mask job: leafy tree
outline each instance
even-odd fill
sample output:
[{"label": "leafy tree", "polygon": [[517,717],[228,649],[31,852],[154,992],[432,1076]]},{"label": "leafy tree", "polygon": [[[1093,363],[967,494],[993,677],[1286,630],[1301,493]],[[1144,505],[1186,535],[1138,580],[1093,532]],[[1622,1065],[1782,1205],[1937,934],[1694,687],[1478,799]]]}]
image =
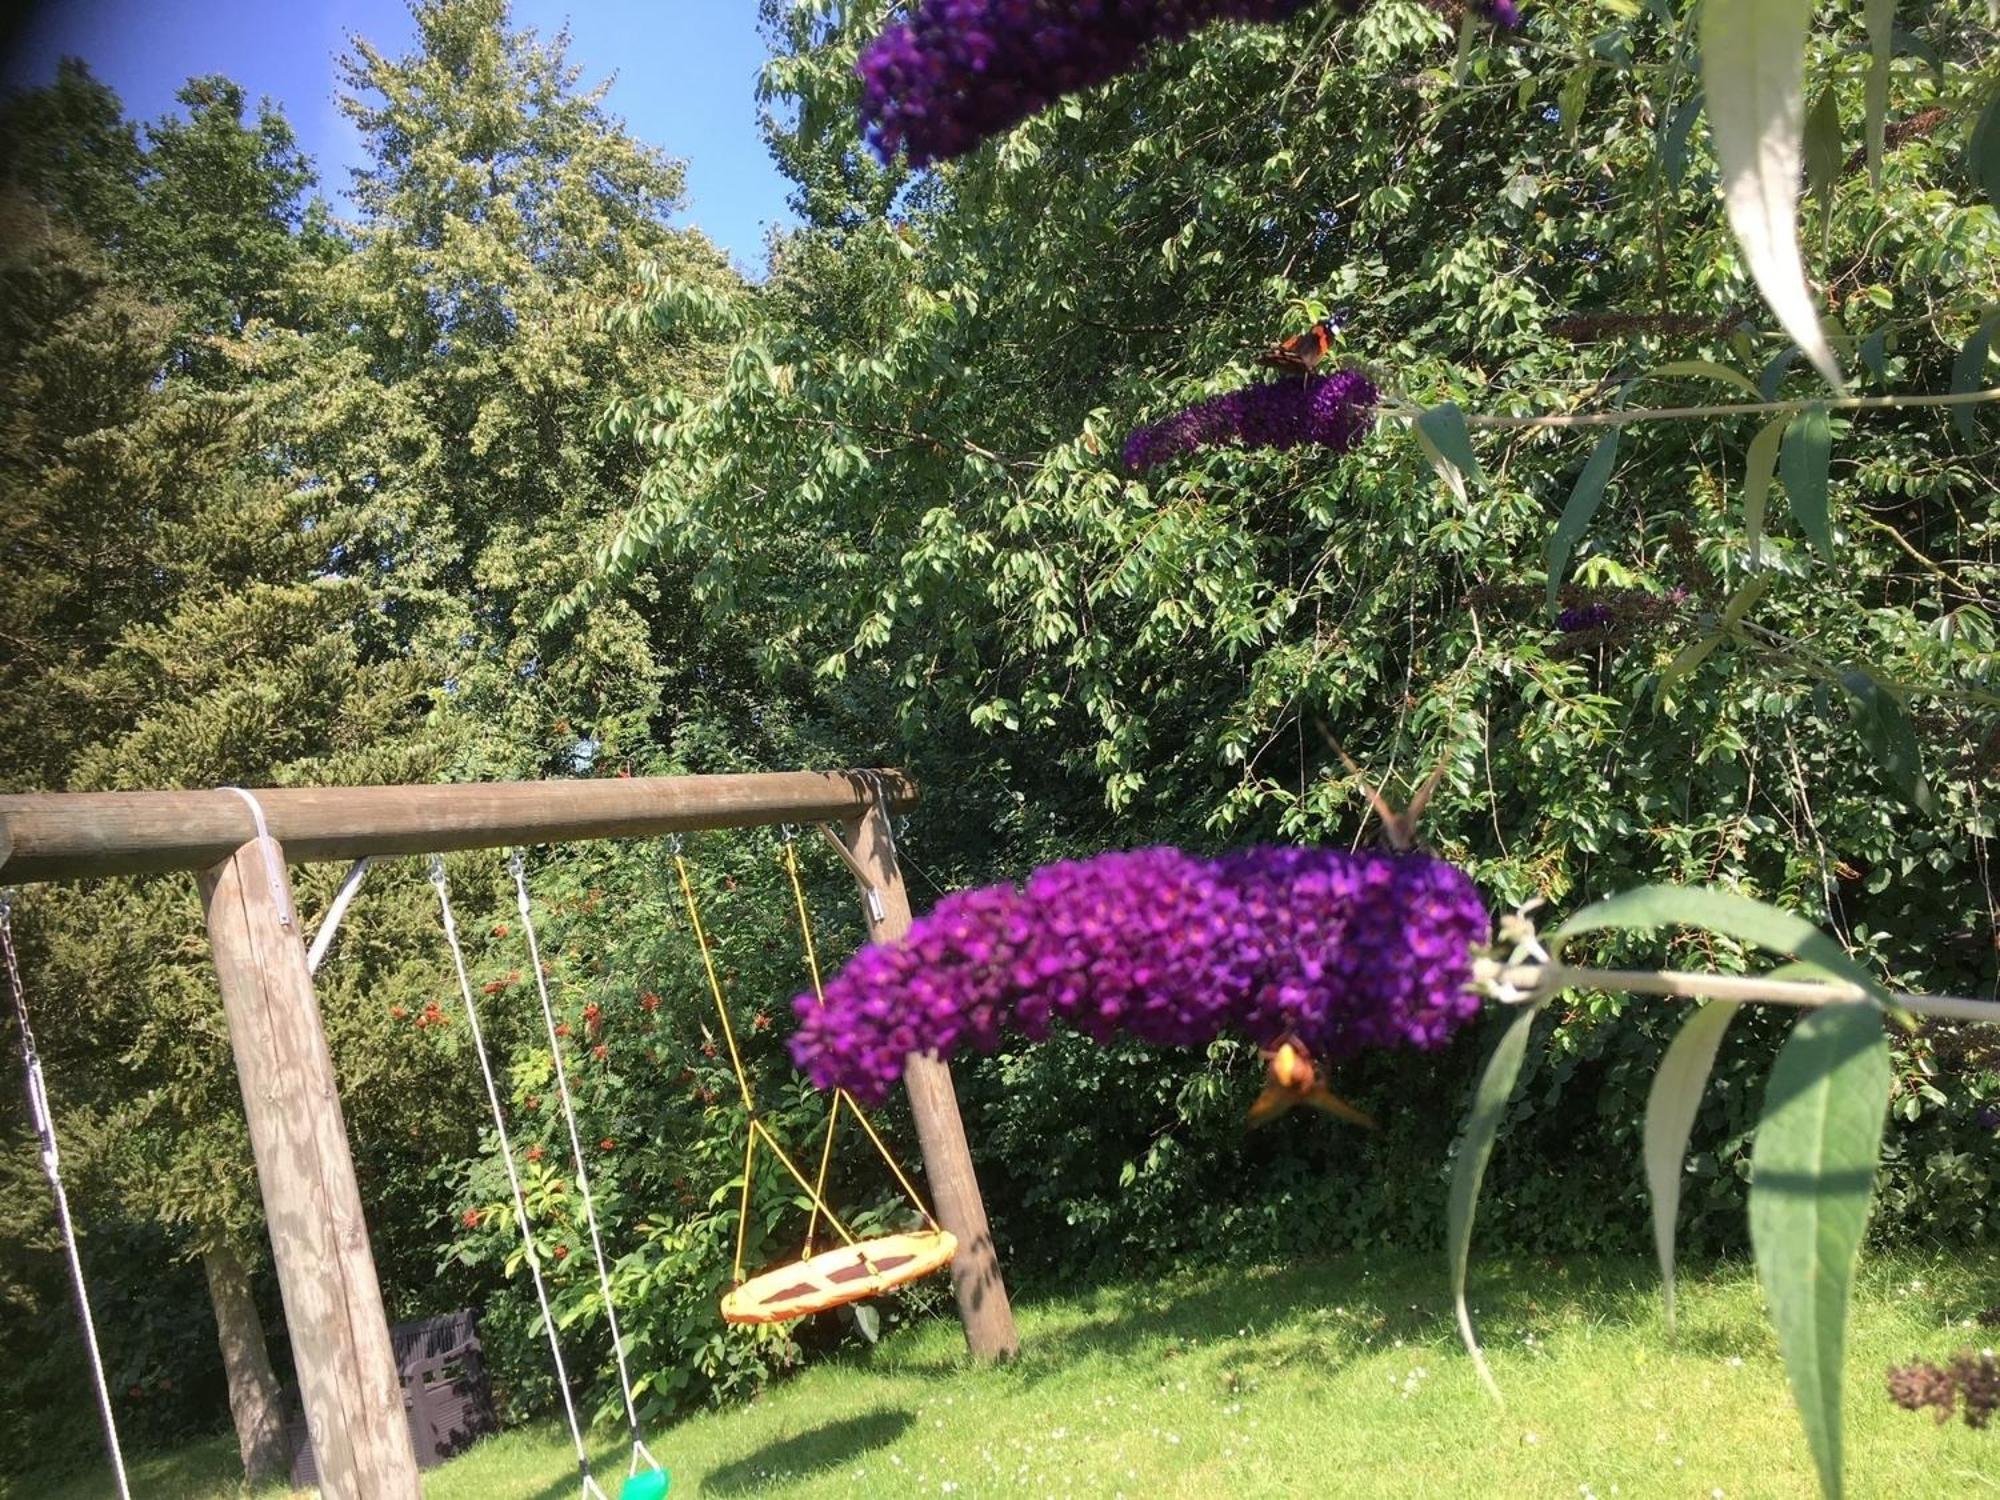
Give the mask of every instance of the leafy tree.
[{"label": "leafy tree", "polygon": [[[1565,905],[1651,880],[1717,881],[1794,905],[1910,988],[1976,992],[1993,982],[1983,778],[1992,699],[1991,444],[1927,410],[1839,419],[1831,491],[1838,564],[1816,557],[1806,489],[1758,523],[1764,602],[1664,693],[1668,664],[1715,633],[1750,561],[1741,476],[1761,421],[1632,424],[1566,577],[1549,544],[1596,436],[1500,428],[1464,498],[1440,481],[1403,424],[1412,408],[1450,401],[1487,416],[1726,399],[1741,386],[1809,399],[1814,379],[1763,313],[1715,205],[1689,30],[1674,6],[1535,11],[1526,42],[1477,46],[1454,87],[1450,31],[1428,6],[1383,0],[1349,23],[1308,13],[1285,28],[1218,27],[946,168],[910,175],[868,161],[855,134],[853,61],[885,7],[772,7],[771,132],[809,226],[780,249],[770,285],[745,305],[727,382],[705,401],[630,406],[615,419],[655,456],[640,502],[604,560],[612,584],[660,558],[700,559],[697,583],[714,614],[750,624],[771,680],[878,703],[928,787],[939,862],[974,879],[1103,841],[1361,838],[1362,803],[1320,726],[1397,791],[1446,765],[1426,831],[1505,905],[1538,897]],[[1996,297],[1993,218],[1958,149],[1984,100],[1993,37],[1983,7],[1933,7],[1890,71],[1894,149],[1879,193],[1858,169],[1864,73],[1844,60],[1859,28],[1827,18],[1811,75],[1843,120],[1813,261],[1872,391],[1944,391]],[[1083,1225],[1110,1254],[1235,1232],[1226,1199],[1197,1165],[1234,1125],[1185,1067],[1053,1047],[999,1060],[968,1094],[1010,1167],[999,1188],[1038,1242]],[[1502,1146],[1504,1232],[1544,1244],[1637,1234],[1643,1205],[1633,1121],[1660,1035],[1609,1023],[1626,1002],[1599,998],[1568,1015],[1532,1115]],[[1402,412],[1351,458],[1217,450],[1138,476],[1119,462],[1132,427],[1251,378],[1254,352],[1336,308],[1351,313],[1335,358],[1368,365]],[[1329,1173],[1316,1150],[1260,1158],[1332,1238],[1436,1232],[1438,1199],[1421,1163],[1443,1154],[1456,1108],[1397,1123]],[[1994,1074],[1936,1030],[1906,1055],[1912,1080],[1955,1056],[1954,1088],[1907,1083],[1893,1157],[1912,1164],[1906,1227],[1983,1189],[1973,1115]],[[1736,1179],[1769,1037],[1753,1037],[1709,1121],[1712,1241],[1741,1234]],[[1616,1209],[1532,1169],[1581,1137],[1631,1169]],[[1078,1090],[1118,1099],[1045,1182],[1053,1117]],[[712,301],[663,279],[632,325],[703,326]],[[1912,783],[1890,750],[1901,710],[1905,703],[1935,807],[1900,809]],[[1609,625],[1563,631],[1544,602],[1552,570],[1563,604],[1605,607]],[[995,819],[995,784],[1048,815]],[[1411,1098],[1414,1075],[1385,1066],[1377,1087]]]}]

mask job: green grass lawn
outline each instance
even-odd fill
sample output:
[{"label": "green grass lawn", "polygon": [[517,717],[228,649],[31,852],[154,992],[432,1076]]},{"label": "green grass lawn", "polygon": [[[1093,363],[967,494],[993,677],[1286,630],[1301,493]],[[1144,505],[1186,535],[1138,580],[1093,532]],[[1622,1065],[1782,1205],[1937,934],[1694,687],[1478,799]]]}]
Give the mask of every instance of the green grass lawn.
[{"label": "green grass lawn", "polygon": [[[1695,1275],[1683,1289],[1679,1340],[1668,1342],[1650,1266],[1634,1262],[1476,1264],[1474,1302],[1506,1406],[1485,1396],[1453,1335],[1436,1257],[1346,1257],[1234,1274],[1189,1274],[1029,1302],[1018,1308],[1024,1356],[1008,1368],[972,1369],[955,1322],[937,1320],[815,1368],[750,1405],[694,1417],[651,1437],[680,1495],[798,1497],[927,1495],[1231,1500],[1314,1495],[1365,1497],[1805,1497],[1817,1493],[1753,1280],[1742,1266]],[[1883,1393],[1884,1365],[1994,1341],[1971,1318],[2000,1299],[2000,1255],[1876,1260],[1867,1265],[1850,1335],[1847,1411],[1849,1494],[1899,1497],[2000,1495],[2000,1427],[1982,1433],[1891,1408]],[[558,1500],[578,1494],[573,1458],[559,1431],[541,1428],[494,1438],[426,1479],[431,1500]],[[230,1494],[231,1445],[219,1442],[138,1466],[134,1493],[152,1500],[215,1500]],[[112,1491],[102,1479],[34,1488],[44,1500],[98,1500]],[[615,1496],[623,1453],[609,1442],[600,1451],[607,1491]]]}]

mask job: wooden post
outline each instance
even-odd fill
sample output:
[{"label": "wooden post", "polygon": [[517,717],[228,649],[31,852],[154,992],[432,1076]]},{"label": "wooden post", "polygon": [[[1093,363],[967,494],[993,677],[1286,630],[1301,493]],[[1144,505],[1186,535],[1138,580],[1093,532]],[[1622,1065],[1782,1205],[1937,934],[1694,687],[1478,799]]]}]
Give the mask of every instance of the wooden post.
[{"label": "wooden post", "polygon": [[[1008,1360],[1018,1352],[1018,1336],[969,1150],[948,1065],[931,1053],[907,1057],[904,1074],[937,1219],[959,1241],[950,1274],[969,1349],[977,1359]],[[863,816],[846,824],[847,844],[859,879],[872,942],[899,942],[911,925],[910,905],[894,852],[893,831],[879,801]]]},{"label": "wooden post", "polygon": [[281,850],[275,840],[251,840],[200,877],[212,950],[230,1032],[288,1327],[323,1493],[331,1500],[420,1500],[421,1489],[397,1371],[332,1067]]}]

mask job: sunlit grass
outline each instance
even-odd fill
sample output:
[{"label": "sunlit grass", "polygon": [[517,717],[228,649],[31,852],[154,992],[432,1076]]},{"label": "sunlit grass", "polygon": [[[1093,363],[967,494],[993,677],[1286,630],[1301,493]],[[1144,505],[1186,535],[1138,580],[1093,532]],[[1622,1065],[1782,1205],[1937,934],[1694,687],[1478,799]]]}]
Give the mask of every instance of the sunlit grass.
[{"label": "sunlit grass", "polygon": [[[972,1368],[955,1322],[935,1321],[815,1368],[754,1404],[694,1417],[652,1438],[679,1495],[1116,1497],[1469,1496],[1807,1497],[1817,1492],[1753,1281],[1743,1266],[1694,1275],[1683,1288],[1679,1339],[1668,1341],[1650,1267],[1636,1262],[1488,1262],[1476,1266],[1474,1304],[1507,1404],[1497,1407],[1481,1390],[1452,1333],[1435,1256],[1338,1259],[1128,1283],[1019,1307],[1024,1357],[1005,1369]],[[1877,1260],[1866,1266],[1850,1337],[1847,1409],[1850,1494],[1855,1496],[2000,1496],[2000,1430],[1976,1432],[1891,1408],[1882,1391],[1885,1365],[1993,1341],[1972,1316],[2000,1299],[2000,1255]],[[547,1428],[496,1438],[427,1478],[432,1500],[553,1500],[578,1493],[573,1459],[560,1432]],[[226,1444],[184,1454],[185,1479],[155,1470],[135,1487],[141,1495],[200,1500],[228,1495]],[[109,1487],[81,1484],[37,1490],[52,1500],[94,1500]],[[614,1496],[623,1450],[599,1448],[599,1477]]]}]

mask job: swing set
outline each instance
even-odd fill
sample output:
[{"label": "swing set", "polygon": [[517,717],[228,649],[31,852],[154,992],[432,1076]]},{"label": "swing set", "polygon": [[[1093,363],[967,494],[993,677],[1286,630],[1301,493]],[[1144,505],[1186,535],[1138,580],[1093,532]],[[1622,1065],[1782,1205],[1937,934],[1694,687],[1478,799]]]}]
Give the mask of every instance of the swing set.
[{"label": "swing set", "polygon": [[[674,866],[745,1112],[745,1157],[731,1289],[720,1309],[730,1323],[772,1324],[859,1301],[949,1267],[969,1345],[977,1358],[1009,1358],[1017,1342],[946,1065],[930,1056],[908,1058],[905,1078],[938,1212],[932,1212],[855,1100],[838,1092],[829,1108],[816,1178],[810,1180],[757,1111],[680,838],[699,829],[776,826],[815,996],[824,994],[795,847],[795,826],[817,824],[861,884],[871,941],[897,941],[910,923],[889,819],[915,792],[898,773],[858,772],[379,788],[0,796],[0,877],[21,882],[184,869],[198,870],[217,971],[230,1028],[302,1393],[327,1496],[417,1500],[417,1476],[312,979],[370,860],[429,851],[430,873],[510,1187],[513,1213],[545,1327],[586,1500],[606,1500],[592,1473],[452,909],[441,851],[551,843],[577,838],[670,836]],[[669,1478],[645,1444],[533,916],[523,854],[509,860],[611,1339],[632,1449],[619,1500],[660,1500]],[[859,1240],[825,1197],[835,1135],[843,1110],[854,1116],[926,1227]],[[800,1258],[745,1278],[748,1211],[760,1148],[788,1171],[807,1196],[810,1214]],[[37,1119],[94,1364],[96,1344],[12,946],[7,907],[0,906],[0,942],[18,1014]],[[287,860],[354,860],[307,953],[287,878]],[[97,1365],[107,1440],[118,1455],[111,1404]],[[823,1220],[841,1243],[816,1251]],[[242,831],[246,804],[255,835]]]}]

